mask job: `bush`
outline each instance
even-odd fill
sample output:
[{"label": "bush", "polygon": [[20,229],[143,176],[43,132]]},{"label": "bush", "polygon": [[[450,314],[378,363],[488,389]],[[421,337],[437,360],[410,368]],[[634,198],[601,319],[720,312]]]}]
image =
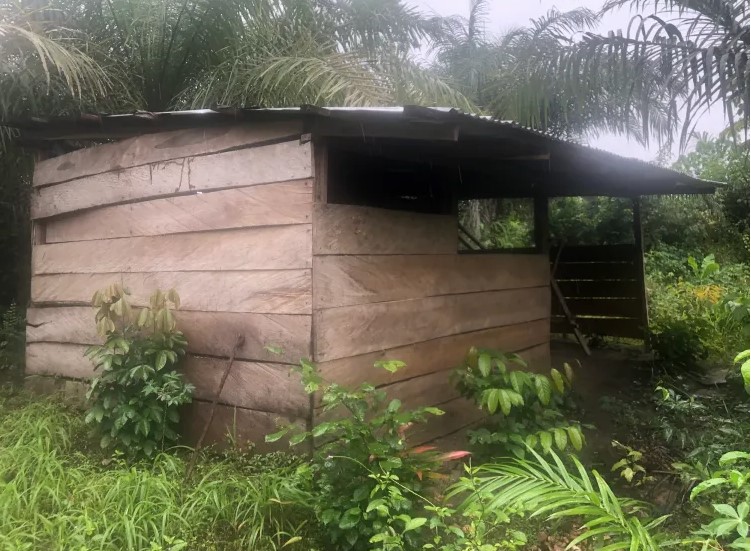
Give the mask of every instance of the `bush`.
[{"label": "bush", "polygon": [[560,451],[570,446],[579,451],[585,441],[580,424],[565,420],[566,396],[573,380],[573,372],[568,364],[564,364],[564,374],[552,368],[550,377],[525,371],[526,363],[516,354],[507,355],[493,350],[480,350],[472,348],[463,366],[454,373],[457,388],[464,397],[471,399],[490,414],[489,419],[483,427],[469,432],[471,442],[482,446],[493,456],[509,453],[523,458],[528,448],[537,448],[549,453],[554,444]]},{"label": "bush", "polygon": [[[428,518],[419,515],[430,501],[423,496],[430,488],[435,470],[442,461],[462,457],[466,452],[438,455],[431,446],[410,448],[406,434],[409,428],[443,412],[437,408],[427,407],[403,411],[397,398],[386,403],[386,393],[365,382],[353,391],[324,382],[309,362],[303,361],[301,365],[302,380],[308,393],[322,392],[320,417],[332,419],[320,423],[310,431],[300,431],[291,425],[267,437],[267,441],[276,441],[291,433],[290,445],[297,445],[309,439],[318,439],[312,462],[313,483],[318,500],[317,515],[333,548],[363,550],[376,549],[420,549]],[[401,361],[380,362],[376,366],[393,372],[405,366]]]},{"label": "bush", "polygon": [[[667,368],[693,368],[706,358],[729,365],[737,350],[748,348],[749,321],[749,302],[748,267],[743,265],[720,266],[711,254],[706,256],[700,262],[690,255],[681,266],[677,264],[671,253],[648,256],[648,276],[647,280],[650,312],[650,339],[658,360]],[[656,258],[656,265],[650,265]]]},{"label": "bush", "polygon": [[95,318],[98,332],[106,337],[104,345],[90,347],[86,352],[101,374],[93,379],[87,396],[92,403],[85,421],[95,424],[100,435],[102,448],[118,448],[129,457],[150,456],[157,450],[176,441],[178,437],[179,407],[191,401],[193,387],[184,381],[181,374],[176,371],[178,361],[185,353],[187,343],[182,333],[177,331],[172,309],[179,307],[179,297],[174,290],[164,293],[157,291],[150,298],[150,306],[142,309],[139,315],[135,316],[128,301],[128,294],[119,284],[94,294],[93,303],[98,310]]}]

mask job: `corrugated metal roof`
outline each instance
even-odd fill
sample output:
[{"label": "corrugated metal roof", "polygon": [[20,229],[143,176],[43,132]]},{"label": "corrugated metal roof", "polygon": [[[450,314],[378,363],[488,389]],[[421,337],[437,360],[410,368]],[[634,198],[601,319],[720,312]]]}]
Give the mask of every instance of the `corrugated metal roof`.
[{"label": "corrugated metal roof", "polygon": [[489,116],[468,113],[449,107],[404,106],[400,107],[321,107],[304,105],[299,107],[265,108],[239,108],[225,107],[210,109],[158,112],[140,112],[117,114],[84,114],[72,117],[34,118],[4,122],[4,125],[18,128],[27,143],[76,139],[115,139],[145,133],[206,125],[221,125],[239,122],[286,120],[299,118],[316,119],[335,119],[363,124],[375,122],[406,126],[416,123],[433,123],[439,125],[456,125],[459,136],[470,135],[476,138],[521,140],[554,152],[558,158],[577,159],[577,170],[589,173],[587,162],[593,174],[605,167],[614,167],[621,171],[633,171],[639,179],[646,177],[663,181],[675,179],[673,191],[662,190],[655,193],[711,193],[719,183],[701,180],[666,168],[562,139],[545,132],[533,129],[508,120],[500,120]]}]

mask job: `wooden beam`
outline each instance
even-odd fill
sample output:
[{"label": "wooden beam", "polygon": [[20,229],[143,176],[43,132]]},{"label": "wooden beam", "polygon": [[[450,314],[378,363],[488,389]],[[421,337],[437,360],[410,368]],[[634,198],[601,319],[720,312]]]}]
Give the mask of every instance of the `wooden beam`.
[{"label": "wooden beam", "polygon": [[534,228],[535,246],[538,253],[549,255],[549,238],[550,234],[549,223],[549,205],[548,196],[541,194],[537,194],[534,198]]},{"label": "wooden beam", "polygon": [[638,297],[641,307],[640,317],[644,330],[644,337],[646,343],[646,334],[649,325],[648,306],[646,292],[644,261],[644,255],[643,232],[641,220],[641,207],[639,198],[635,197],[632,201],[633,217],[633,229],[635,241],[634,254],[634,261],[636,266],[638,290]]}]

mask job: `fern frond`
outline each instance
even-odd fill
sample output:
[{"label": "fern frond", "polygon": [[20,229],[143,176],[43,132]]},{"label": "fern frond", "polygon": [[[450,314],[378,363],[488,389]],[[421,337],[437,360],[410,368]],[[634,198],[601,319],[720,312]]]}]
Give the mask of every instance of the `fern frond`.
[{"label": "fern frond", "polygon": [[[520,509],[534,516],[546,515],[548,519],[573,518],[581,519],[583,533],[570,542],[569,548],[584,541],[598,542],[597,548],[603,550],[629,549],[633,551],[652,551],[661,548],[659,538],[652,533],[666,517],[650,520],[642,519],[646,504],[635,500],[616,496],[602,476],[594,469],[590,474],[576,457],[570,457],[574,469],[568,467],[558,455],[551,451],[552,463],[530,448],[530,457],[493,464],[487,464],[473,470],[475,491],[467,496],[460,508],[465,509],[482,499],[486,508],[498,512],[509,512]],[[450,490],[449,495],[462,494],[466,487],[461,481]]]}]

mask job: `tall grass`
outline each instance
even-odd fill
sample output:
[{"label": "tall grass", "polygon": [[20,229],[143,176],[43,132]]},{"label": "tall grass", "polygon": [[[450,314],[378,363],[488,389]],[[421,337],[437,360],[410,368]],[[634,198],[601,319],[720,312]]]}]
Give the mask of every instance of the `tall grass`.
[{"label": "tall grass", "polygon": [[132,550],[227,549],[275,549],[295,538],[300,548],[310,549],[314,543],[308,539],[311,499],[294,467],[275,469],[248,477],[227,461],[202,461],[189,482],[185,480],[186,462],[178,455],[162,454],[148,463],[129,465],[121,461],[102,462],[102,456],[87,450],[88,442],[80,414],[67,410],[53,400],[30,401],[18,407],[0,398],[0,550]]}]

